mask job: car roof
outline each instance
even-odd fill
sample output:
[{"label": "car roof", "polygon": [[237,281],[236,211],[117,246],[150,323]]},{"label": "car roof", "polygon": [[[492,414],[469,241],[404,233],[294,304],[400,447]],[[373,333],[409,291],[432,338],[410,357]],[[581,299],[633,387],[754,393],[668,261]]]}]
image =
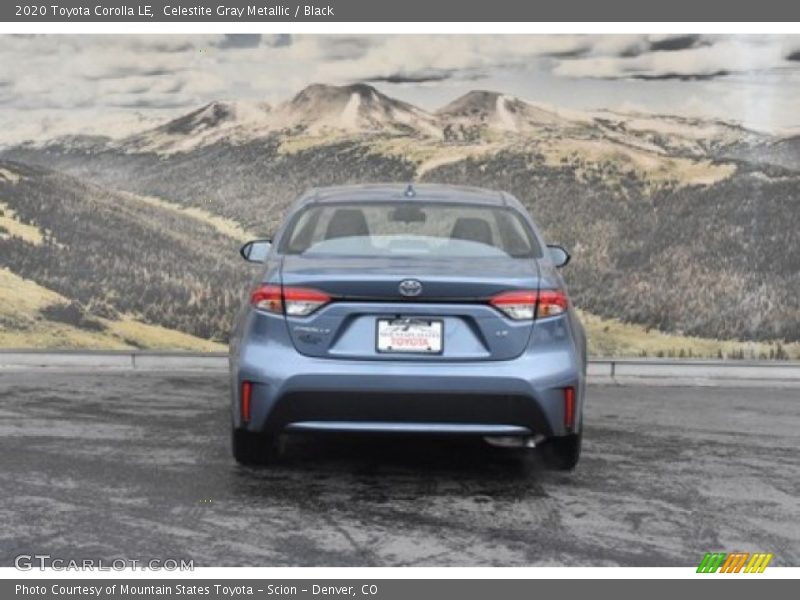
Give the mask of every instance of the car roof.
[{"label": "car roof", "polygon": [[370,201],[371,202],[407,200],[455,202],[480,205],[501,206],[509,204],[517,204],[517,200],[505,193],[477,187],[437,184],[367,184],[325,187],[311,189],[300,199],[300,203],[331,203],[351,201],[358,202]]}]

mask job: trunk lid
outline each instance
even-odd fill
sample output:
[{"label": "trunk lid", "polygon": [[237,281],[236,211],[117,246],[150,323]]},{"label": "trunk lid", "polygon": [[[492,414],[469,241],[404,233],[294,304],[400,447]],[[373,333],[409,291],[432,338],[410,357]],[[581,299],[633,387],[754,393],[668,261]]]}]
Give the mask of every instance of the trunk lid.
[{"label": "trunk lid", "polygon": [[[282,282],[284,286],[313,288],[329,294],[333,301],[308,317],[286,317],[290,335],[298,351],[307,355],[319,357],[384,360],[506,360],[521,354],[528,342],[533,326],[532,321],[513,321],[488,304],[488,299],[501,292],[520,289],[539,289],[539,269],[536,260],[503,257],[459,259],[404,258],[386,257],[362,258],[325,258],[288,255],[283,258]],[[378,351],[378,320],[394,322],[403,320],[441,329],[441,352],[402,353]],[[401,282],[415,282],[406,286],[408,295],[401,293]]]}]

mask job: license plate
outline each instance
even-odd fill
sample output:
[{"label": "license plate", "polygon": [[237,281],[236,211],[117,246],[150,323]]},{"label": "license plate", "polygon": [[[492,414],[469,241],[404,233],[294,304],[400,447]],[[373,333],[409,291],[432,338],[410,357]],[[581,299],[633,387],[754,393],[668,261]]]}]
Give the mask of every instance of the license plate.
[{"label": "license plate", "polygon": [[428,353],[433,354],[442,352],[443,324],[442,320],[408,319],[377,319],[377,351],[384,353]]}]

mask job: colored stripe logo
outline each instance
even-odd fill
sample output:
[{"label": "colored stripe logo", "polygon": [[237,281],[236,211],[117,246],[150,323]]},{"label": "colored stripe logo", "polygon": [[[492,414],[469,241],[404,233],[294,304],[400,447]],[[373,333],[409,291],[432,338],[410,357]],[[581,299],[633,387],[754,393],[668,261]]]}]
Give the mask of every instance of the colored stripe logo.
[{"label": "colored stripe logo", "polygon": [[698,573],[739,573],[763,573],[766,568],[773,557],[773,553],[758,553],[735,552],[731,553],[706,553],[696,571]]}]

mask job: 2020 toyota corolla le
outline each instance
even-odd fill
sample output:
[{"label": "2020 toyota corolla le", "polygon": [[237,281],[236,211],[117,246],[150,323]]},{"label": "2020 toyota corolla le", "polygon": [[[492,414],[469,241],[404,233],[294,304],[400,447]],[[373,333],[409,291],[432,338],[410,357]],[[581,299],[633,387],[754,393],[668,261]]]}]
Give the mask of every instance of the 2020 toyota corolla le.
[{"label": "2020 toyota corolla le", "polygon": [[473,188],[426,185],[370,185],[310,190],[295,203],[273,241],[257,240],[244,245],[240,253],[249,261],[264,263],[247,301],[236,319],[230,349],[233,454],[241,464],[263,464],[275,456],[277,436],[294,432],[349,432],[480,435],[496,445],[527,447],[544,444],[546,459],[556,468],[573,469],[580,455],[586,364],[585,334],[572,307],[557,268],[569,262],[569,254],[560,246],[547,246],[521,204],[508,194]]}]

